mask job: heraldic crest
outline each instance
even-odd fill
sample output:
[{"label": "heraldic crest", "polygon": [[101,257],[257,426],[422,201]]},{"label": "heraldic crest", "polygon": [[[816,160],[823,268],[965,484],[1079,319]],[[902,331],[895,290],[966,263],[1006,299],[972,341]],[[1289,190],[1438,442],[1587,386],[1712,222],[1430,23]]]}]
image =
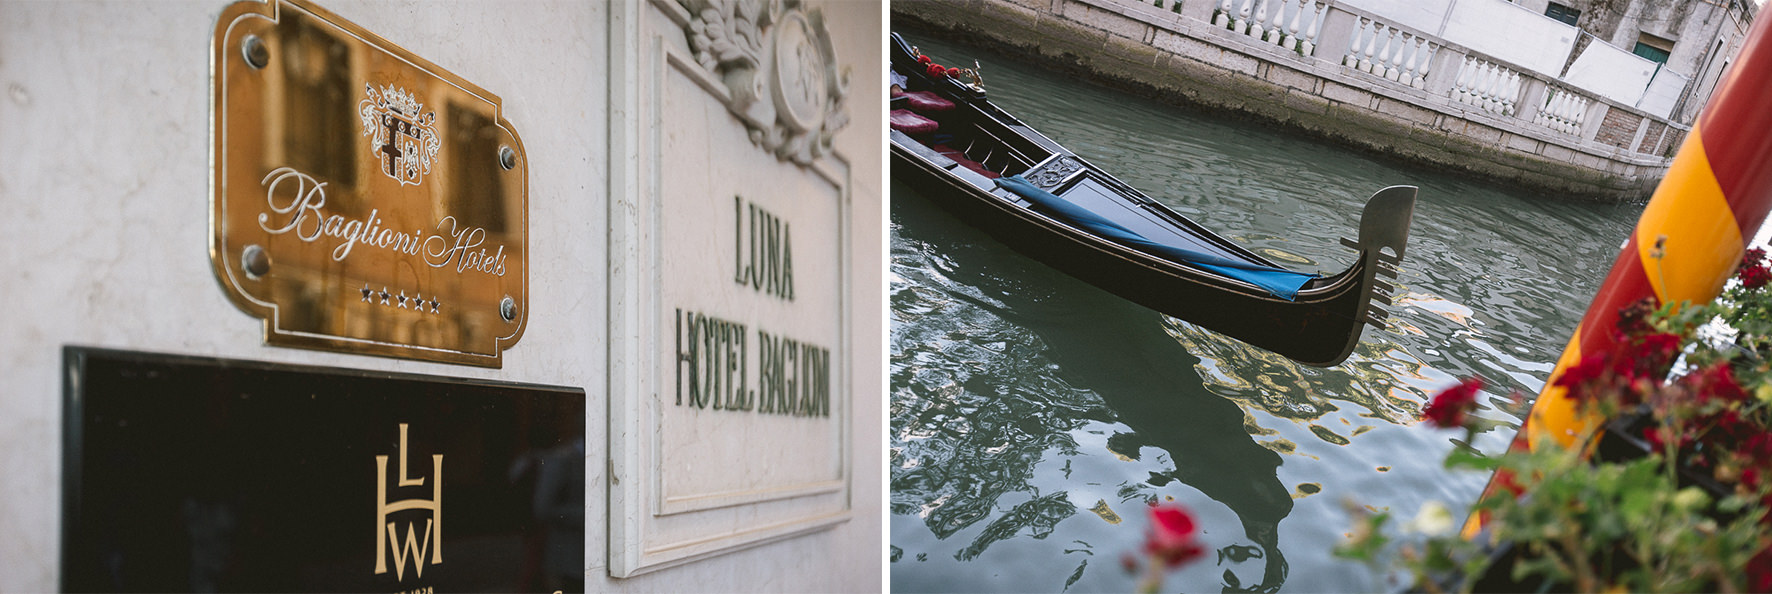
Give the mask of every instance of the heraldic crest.
[{"label": "heraldic crest", "polygon": [[371,84],[365,83],[366,98],[360,103],[359,110],[364,136],[371,136],[371,151],[381,163],[380,171],[404,185],[416,185],[422,182],[423,175],[429,173],[441,145],[434,126],[436,115],[434,111],[426,112],[412,94],[393,85],[384,86],[379,90]]}]

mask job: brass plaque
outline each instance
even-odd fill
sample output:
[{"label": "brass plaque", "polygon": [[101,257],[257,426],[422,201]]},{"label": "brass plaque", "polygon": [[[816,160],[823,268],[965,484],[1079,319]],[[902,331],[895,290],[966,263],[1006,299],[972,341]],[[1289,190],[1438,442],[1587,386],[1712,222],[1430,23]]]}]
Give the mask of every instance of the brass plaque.
[{"label": "brass plaque", "polygon": [[239,307],[262,319],[268,344],[494,367],[502,366],[501,352],[521,339],[527,315],[527,174],[525,152],[513,127],[501,117],[500,98],[324,9],[294,0],[240,1],[224,9],[213,36],[212,265],[224,290]]}]

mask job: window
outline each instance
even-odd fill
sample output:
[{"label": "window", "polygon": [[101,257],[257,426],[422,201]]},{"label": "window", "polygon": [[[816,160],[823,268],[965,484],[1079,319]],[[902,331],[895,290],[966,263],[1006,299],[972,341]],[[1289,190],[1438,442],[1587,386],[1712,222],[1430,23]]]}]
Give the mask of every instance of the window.
[{"label": "window", "polygon": [[1637,55],[1665,65],[1673,47],[1674,42],[1669,40],[1645,33],[1640,33],[1638,42],[1632,52]]},{"label": "window", "polygon": [[1544,14],[1551,18],[1576,27],[1580,12],[1568,6],[1552,2],[1550,2]]}]

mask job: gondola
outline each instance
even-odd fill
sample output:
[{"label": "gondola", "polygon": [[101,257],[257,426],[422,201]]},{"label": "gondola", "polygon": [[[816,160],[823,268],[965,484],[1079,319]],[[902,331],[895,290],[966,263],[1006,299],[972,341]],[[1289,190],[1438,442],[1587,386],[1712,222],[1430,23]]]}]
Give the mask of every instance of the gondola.
[{"label": "gondola", "polygon": [[1341,273],[1321,276],[1297,273],[1237,245],[1155,201],[1015,118],[988,100],[976,70],[947,70],[931,63],[896,33],[890,49],[893,77],[890,119],[891,176],[934,199],[967,223],[980,228],[1013,249],[1079,279],[1147,307],[1312,366],[1329,367],[1346,360],[1367,324],[1383,328],[1388,313],[1373,302],[1389,305],[1393,286],[1378,277],[1395,280],[1404,253],[1416,195],[1413,186],[1393,186],[1374,193],[1362,211],[1357,240],[1341,239],[1343,245],[1358,251],[1358,260]]}]

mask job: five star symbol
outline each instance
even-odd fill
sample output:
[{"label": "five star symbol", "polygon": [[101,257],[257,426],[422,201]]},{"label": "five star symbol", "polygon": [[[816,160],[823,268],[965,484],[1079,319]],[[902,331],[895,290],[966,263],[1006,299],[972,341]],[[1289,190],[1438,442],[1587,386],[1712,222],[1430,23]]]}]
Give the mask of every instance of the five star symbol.
[{"label": "five star symbol", "polygon": [[427,300],[418,292],[408,297],[402,289],[397,294],[390,293],[385,286],[378,291],[366,283],[359,291],[361,295],[361,302],[375,303],[378,297],[381,305],[389,305],[391,298],[396,306],[402,308],[408,308],[423,313],[428,300],[430,313],[439,313],[441,302],[436,295]]}]

